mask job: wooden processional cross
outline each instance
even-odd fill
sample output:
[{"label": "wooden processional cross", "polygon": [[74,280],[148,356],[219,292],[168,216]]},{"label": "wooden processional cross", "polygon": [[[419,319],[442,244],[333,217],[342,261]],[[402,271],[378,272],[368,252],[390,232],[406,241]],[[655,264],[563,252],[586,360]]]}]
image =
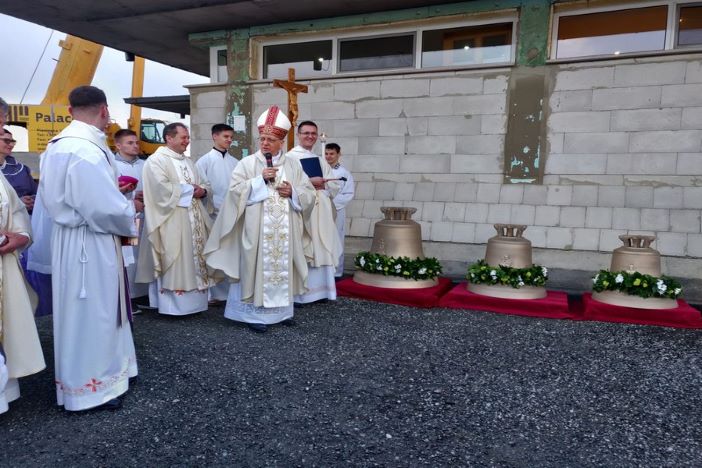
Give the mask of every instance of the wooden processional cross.
[{"label": "wooden processional cross", "polygon": [[287,92],[288,100],[288,117],[292,125],[291,129],[288,134],[288,146],[287,150],[290,151],[294,146],[295,132],[297,124],[298,113],[297,94],[301,92],[307,94],[309,86],[295,83],[295,68],[288,68],[288,79],[287,81],[276,79],[273,82],[273,86],[281,88]]}]

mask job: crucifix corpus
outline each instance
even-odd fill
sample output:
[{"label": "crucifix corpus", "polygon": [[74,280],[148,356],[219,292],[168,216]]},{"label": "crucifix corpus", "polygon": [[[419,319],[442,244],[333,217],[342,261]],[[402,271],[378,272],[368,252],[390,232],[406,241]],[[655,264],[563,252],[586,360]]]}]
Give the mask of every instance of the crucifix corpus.
[{"label": "crucifix corpus", "polygon": [[287,81],[276,79],[273,82],[273,86],[281,88],[287,92],[288,100],[288,117],[292,125],[293,131],[288,133],[288,152],[294,147],[295,130],[297,123],[298,114],[297,94],[301,92],[307,94],[309,86],[295,83],[295,68],[288,68],[288,79]]}]

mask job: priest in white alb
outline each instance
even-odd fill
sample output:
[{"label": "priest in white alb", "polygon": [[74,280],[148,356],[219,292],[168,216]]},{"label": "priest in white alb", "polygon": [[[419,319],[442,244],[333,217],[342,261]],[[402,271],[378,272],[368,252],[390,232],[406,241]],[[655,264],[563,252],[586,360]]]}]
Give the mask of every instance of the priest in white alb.
[{"label": "priest in white alb", "polygon": [[137,270],[137,283],[149,283],[149,302],[152,307],[158,307],[159,313],[167,315],[186,315],[205,311],[208,307],[208,291],[215,281],[205,262],[204,248],[212,223],[207,209],[212,207],[211,188],[201,177],[190,156],[185,154],[190,141],[188,129],[181,123],[173,123],[166,126],[163,133],[166,145],[158,148],[147,160],[143,171],[145,223],[145,230],[141,240]]},{"label": "priest in white alb", "polygon": [[286,156],[282,150],[284,139],[291,126],[290,122],[277,106],[273,106],[261,115],[257,122],[260,150],[242,159],[233,172],[228,191],[214,225],[205,250],[209,266],[224,273],[232,282],[225,310],[225,318],[246,323],[254,332],[265,332],[270,325],[280,323],[293,326],[293,296],[306,292],[307,264],[302,245],[303,217],[312,209],[315,198],[314,189],[298,162]]},{"label": "priest in white alb", "polygon": [[315,167],[321,168],[321,174],[310,176],[310,181],[316,190],[315,195],[316,199],[314,207],[304,221],[305,230],[303,241],[306,256],[308,261],[309,271],[307,284],[308,290],[304,293],[296,295],[295,302],[302,304],[310,303],[322,300],[336,300],[335,271],[342,250],[335,224],[335,208],[332,200],[337,194],[340,188],[339,181],[326,179],[335,179],[331,168],[324,158],[312,152],[314,146],[318,138],[318,127],[313,121],[304,121],[298,125],[298,137],[300,144],[287,153],[288,157],[300,161],[304,165],[306,160],[316,161]]},{"label": "priest in white alb", "polygon": [[113,154],[106,145],[104,129],[110,117],[105,95],[100,89],[90,86],[81,86],[70,92],[69,99],[73,122],[52,140],[42,158],[39,196],[53,222],[51,249],[52,271],[55,381],[58,403],[68,410],[75,411],[98,407],[114,409],[122,405],[118,397],[128,390],[128,379],[137,375],[137,364],[130,326],[130,302],[128,297],[121,245],[122,237],[134,237],[134,205],[122,195],[118,187],[118,174]]},{"label": "priest in white alb", "polygon": [[352,201],[355,191],[354,180],[350,171],[342,165],[340,161],[341,155],[341,147],[336,143],[330,143],[325,145],[325,159],[332,169],[333,177],[338,178],[341,186],[339,191],[333,200],[336,211],[336,225],[341,247],[341,251],[339,257],[339,262],[336,268],[335,276],[340,278],[343,274],[344,262],[344,246],[346,219],[346,206]]}]

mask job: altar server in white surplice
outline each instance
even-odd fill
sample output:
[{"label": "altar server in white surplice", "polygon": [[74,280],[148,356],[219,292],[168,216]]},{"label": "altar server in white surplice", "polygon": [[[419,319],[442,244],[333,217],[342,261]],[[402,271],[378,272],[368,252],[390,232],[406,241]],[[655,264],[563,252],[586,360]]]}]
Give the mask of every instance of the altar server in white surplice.
[{"label": "altar server in white surplice", "polygon": [[[139,158],[140,150],[136,133],[128,129],[121,129],[115,133],[114,138],[117,151],[115,155],[119,175],[131,177],[138,181],[134,187],[128,187],[129,191],[123,194],[135,204],[136,214],[135,223],[138,227],[138,237],[140,237],[143,227],[143,189],[142,176],[145,161]],[[129,282],[129,290],[131,299],[148,295],[148,285],[135,283],[138,253],[139,249],[138,245],[127,245],[122,248]]]},{"label": "altar server in white surplice", "polygon": [[338,181],[324,181],[334,178],[332,170],[324,158],[312,152],[318,137],[317,125],[310,121],[304,121],[298,125],[298,137],[300,144],[288,152],[287,156],[302,162],[309,159],[318,161],[322,176],[310,176],[310,181],[316,189],[315,194],[316,198],[315,205],[309,215],[304,221],[305,229],[303,243],[308,262],[309,272],[307,285],[308,291],[295,297],[295,302],[303,304],[323,300],[336,300],[335,271],[342,248],[339,241],[334,218],[335,210],[332,200],[338,193],[340,186]]},{"label": "altar server in white surplice", "polygon": [[121,248],[121,237],[134,237],[134,205],[120,193],[117,180],[118,174],[113,155],[106,144],[103,130],[109,121],[109,113],[104,92],[95,87],[81,86],[70,92],[69,99],[73,120],[69,126],[52,139],[42,159],[39,196],[54,223],[51,241],[55,378],[58,403],[68,410],[82,410],[100,406],[111,409],[117,408],[121,403],[118,397],[128,390],[128,379],[137,375],[136,356],[129,322],[130,308]]},{"label": "altar server in white surplice", "polygon": [[188,129],[181,123],[171,123],[164,128],[164,139],[167,145],[158,148],[147,160],[143,171],[145,218],[145,233],[142,237],[137,268],[137,282],[149,283],[149,299],[151,307],[158,307],[160,314],[173,315],[185,315],[208,310],[208,289],[216,283],[205,263],[204,248],[211,226],[211,219],[207,209],[212,207],[211,189],[205,180],[201,178],[196,166],[185,152],[190,142]]},{"label": "altar server in white surplice", "polygon": [[225,273],[232,281],[225,311],[225,318],[247,323],[254,332],[265,332],[269,325],[280,323],[293,325],[293,295],[304,293],[307,274],[307,264],[302,245],[303,215],[308,214],[314,203],[314,189],[298,162],[286,156],[282,151],[283,142],[291,124],[277,106],[273,106],[258,118],[260,151],[242,159],[233,172],[229,187],[206,247],[208,265]]},{"label": "altar server in white surplice", "polygon": [[[212,216],[213,221],[216,217],[228,190],[232,172],[238,163],[237,159],[228,152],[233,140],[234,132],[231,126],[224,124],[215,124],[211,130],[213,142],[213,148],[196,161],[196,165],[202,177],[209,182],[212,190],[212,197],[214,209]],[[209,289],[210,300],[214,302],[225,301],[228,295],[229,281],[223,281]]]},{"label": "altar server in white surplice", "polygon": [[18,378],[37,373],[46,367],[34,320],[34,308],[36,304],[36,297],[25,279],[19,260],[19,254],[30,242],[31,231],[29,217],[24,204],[4,176],[0,173],[0,414],[8,410],[8,403],[20,397]]},{"label": "altar server in white surplice", "polygon": [[334,205],[336,209],[336,226],[340,241],[341,250],[339,258],[339,262],[336,268],[335,276],[340,278],[343,274],[344,262],[344,246],[346,217],[345,207],[352,201],[355,191],[353,175],[340,163],[341,149],[339,145],[335,143],[328,143],[325,147],[325,159],[332,169],[333,177],[340,180],[341,188],[333,200]]}]

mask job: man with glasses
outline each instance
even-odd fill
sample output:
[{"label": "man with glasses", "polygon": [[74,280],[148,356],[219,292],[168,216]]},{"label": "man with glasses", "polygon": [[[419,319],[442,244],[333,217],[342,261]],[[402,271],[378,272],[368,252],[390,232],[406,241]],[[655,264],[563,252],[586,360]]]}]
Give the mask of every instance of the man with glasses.
[{"label": "man with glasses", "polygon": [[293,325],[293,297],[306,291],[307,265],[302,242],[303,216],[310,211],[314,202],[314,189],[298,162],[288,157],[282,150],[284,139],[291,126],[290,122],[277,106],[273,106],[261,115],[257,122],[259,133],[259,151],[242,159],[234,169],[229,187],[205,249],[208,265],[226,274],[232,282],[225,310],[225,318],[246,323],[253,332],[263,333],[273,324]]},{"label": "man with glasses", "polygon": [[[336,299],[335,276],[335,271],[342,249],[336,229],[333,199],[337,194],[340,188],[339,181],[326,181],[334,178],[333,171],[324,158],[319,156],[312,151],[318,139],[318,127],[313,121],[304,121],[299,124],[297,134],[300,144],[294,148],[288,153],[288,157],[298,160],[306,168],[313,166],[320,169],[320,174],[307,173],[316,191],[316,203],[310,214],[304,221],[305,230],[304,237],[305,253],[309,262],[308,291],[303,294],[296,295],[295,302],[302,304]],[[311,166],[308,162],[314,162]]]},{"label": "man with glasses", "polygon": [[16,142],[10,130],[4,129],[4,134],[0,136],[0,169],[7,180],[14,189],[30,214],[31,214],[34,207],[35,196],[37,191],[38,185],[31,175],[30,169],[22,163],[17,162],[11,153],[15,146]]}]

